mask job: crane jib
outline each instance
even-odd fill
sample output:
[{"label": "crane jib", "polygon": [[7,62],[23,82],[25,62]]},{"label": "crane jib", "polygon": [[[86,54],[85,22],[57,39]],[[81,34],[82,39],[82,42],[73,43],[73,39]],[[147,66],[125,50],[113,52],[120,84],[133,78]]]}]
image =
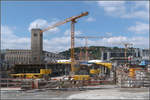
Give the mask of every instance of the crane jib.
[{"label": "crane jib", "polygon": [[66,23],[70,21],[73,21],[74,19],[74,21],[79,18],[83,16],[89,15],[88,14],[88,12],[83,12],[85,13],[81,13],[81,14],[77,16],[73,16],[64,20],[65,21],[57,22],[57,23],[53,25],[48,27],[48,28],[42,30],[41,33],[49,30],[56,27]]}]

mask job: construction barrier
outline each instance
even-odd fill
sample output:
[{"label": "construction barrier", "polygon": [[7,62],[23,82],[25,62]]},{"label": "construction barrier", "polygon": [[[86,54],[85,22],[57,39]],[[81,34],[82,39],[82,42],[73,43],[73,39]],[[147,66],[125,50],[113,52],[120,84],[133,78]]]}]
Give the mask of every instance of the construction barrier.
[{"label": "construction barrier", "polygon": [[3,87],[12,87],[16,88],[17,87],[21,87],[22,81],[21,83],[22,79],[18,79],[6,78],[0,78],[0,86]]}]

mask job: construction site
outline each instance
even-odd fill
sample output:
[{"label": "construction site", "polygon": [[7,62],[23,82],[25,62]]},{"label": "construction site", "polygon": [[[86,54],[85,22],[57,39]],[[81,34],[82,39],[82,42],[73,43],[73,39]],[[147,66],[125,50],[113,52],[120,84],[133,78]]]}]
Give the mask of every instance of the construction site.
[{"label": "construction site", "polygon": [[[44,29],[36,28],[31,29],[31,49],[27,50],[21,49],[7,49],[3,55],[1,50],[1,61],[3,58],[5,62],[1,62],[1,71],[0,77],[1,97],[3,99],[24,99],[22,98],[29,99],[78,99],[150,99],[150,71],[149,50],[144,49],[140,51],[138,48],[134,48],[133,44],[129,42],[121,42],[117,44],[124,46],[121,48],[112,48],[88,46],[88,39],[97,39],[110,38],[110,36],[80,36],[75,34],[77,20],[82,20],[82,17],[87,17],[91,12],[83,12],[78,15],[70,17],[62,21],[57,22]],[[66,24],[66,23],[70,23],[70,47],[68,51],[64,52],[54,53],[43,50],[43,35],[47,31]],[[85,40],[84,47],[75,47],[76,42],[75,41],[76,38]],[[95,52],[95,55],[92,55],[91,52]]]}]

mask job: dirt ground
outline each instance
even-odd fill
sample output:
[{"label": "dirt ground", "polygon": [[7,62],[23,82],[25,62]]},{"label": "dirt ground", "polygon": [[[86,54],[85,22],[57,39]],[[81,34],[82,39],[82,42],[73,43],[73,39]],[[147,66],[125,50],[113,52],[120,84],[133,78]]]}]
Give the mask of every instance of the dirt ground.
[{"label": "dirt ground", "polygon": [[40,100],[49,99],[149,99],[150,95],[149,89],[147,88],[118,88],[117,86],[113,85],[99,85],[101,86],[85,87],[83,88],[79,90],[80,89],[73,89],[75,90],[70,89],[66,90],[38,90],[20,91],[1,91],[1,98],[2,100],[15,99],[21,100],[22,99],[30,99],[28,100],[35,99],[42,99]]}]

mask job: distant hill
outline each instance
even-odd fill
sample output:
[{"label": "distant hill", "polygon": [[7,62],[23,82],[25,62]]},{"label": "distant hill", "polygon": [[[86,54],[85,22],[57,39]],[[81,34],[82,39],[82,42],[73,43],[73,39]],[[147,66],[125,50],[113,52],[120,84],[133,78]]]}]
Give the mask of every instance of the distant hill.
[{"label": "distant hill", "polygon": [[[102,50],[105,51],[112,51],[116,52],[119,51],[120,53],[120,51],[124,52],[125,49],[124,48],[112,47],[97,46],[90,46],[89,48],[88,46],[88,51],[89,59],[100,59],[101,58],[101,54]],[[86,51],[85,47],[80,48],[82,47],[76,47],[75,49],[74,47],[75,55],[75,59],[79,59],[80,56],[83,60],[85,57],[85,49]],[[70,57],[70,49],[65,51],[58,53],[61,54],[67,57],[68,60]]]}]

